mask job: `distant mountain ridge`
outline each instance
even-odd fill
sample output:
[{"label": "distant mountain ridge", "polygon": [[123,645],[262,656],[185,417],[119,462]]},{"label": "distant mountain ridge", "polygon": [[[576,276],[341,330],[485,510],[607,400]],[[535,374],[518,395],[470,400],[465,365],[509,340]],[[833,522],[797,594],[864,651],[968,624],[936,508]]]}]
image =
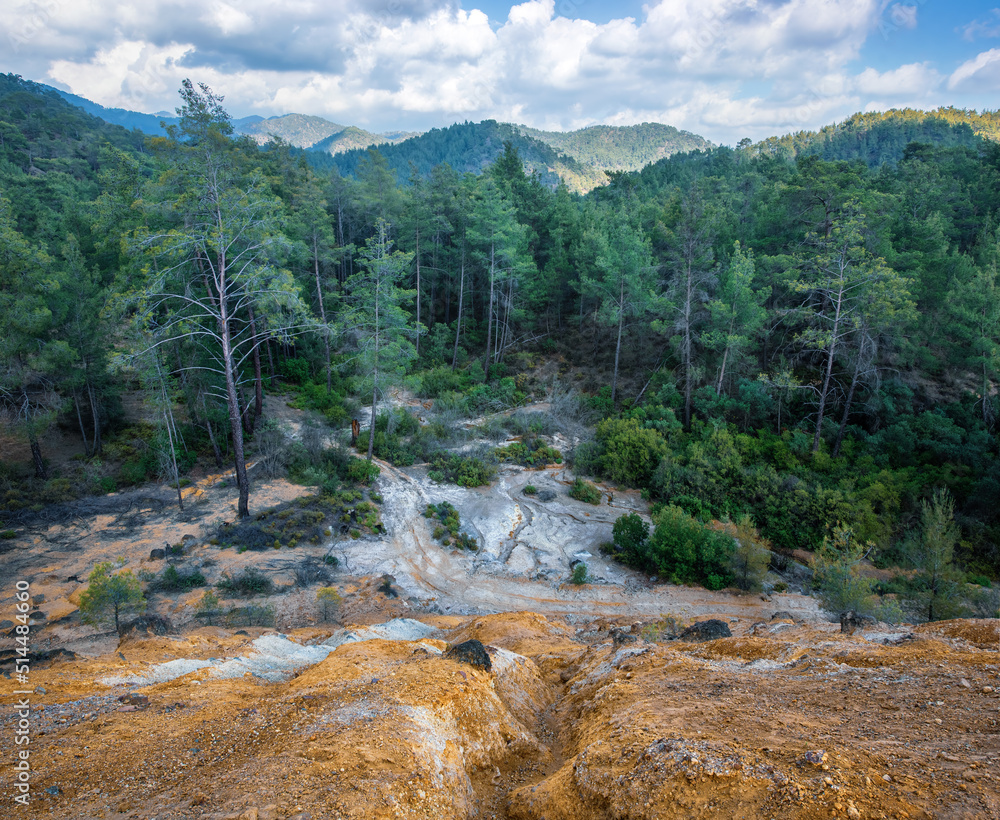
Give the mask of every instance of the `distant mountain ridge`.
[{"label": "distant mountain ridge", "polygon": [[543,131],[519,125],[515,126],[525,134],[546,143],[556,150],[574,158],[581,163],[600,169],[619,171],[636,171],[647,165],[676,153],[709,149],[714,145],[701,136],[664,124],[647,122],[638,125],[624,126],[597,125],[567,132]]},{"label": "distant mountain ridge", "polygon": [[[710,149],[714,145],[702,137],[658,122],[629,126],[596,125],[569,132],[542,131],[522,125],[491,121],[458,124],[424,133],[403,131],[376,133],[316,116],[293,113],[265,118],[259,115],[233,119],[234,131],[264,145],[274,136],[305,152],[316,167],[335,165],[342,174],[353,174],[366,149],[378,147],[402,180],[408,177],[412,165],[425,175],[436,165],[447,162],[459,171],[478,173],[501,154],[504,140],[517,146],[528,171],[537,172],[546,184],[553,186],[561,180],[574,191],[585,192],[606,182],[604,171],[635,171],[675,153]],[[118,108],[107,108],[77,95],[53,88],[65,101],[107,122],[153,135],[164,135],[164,126],[178,123],[177,117],[141,113]]]},{"label": "distant mountain ridge", "polygon": [[[408,178],[412,168],[425,177],[436,164],[447,163],[461,173],[479,173],[502,153],[504,143],[510,141],[517,149],[527,171],[538,174],[543,183],[554,188],[561,180],[572,190],[583,193],[608,182],[604,171],[636,171],[673,153],[712,149],[712,144],[699,136],[657,123],[645,123],[635,126],[593,126],[571,132],[546,132],[520,125],[486,120],[479,123],[467,122],[429,131],[397,145],[378,147],[400,179]],[[354,150],[343,152],[329,161],[310,160],[319,166],[334,164],[341,174],[354,175],[365,154],[364,145]]]}]

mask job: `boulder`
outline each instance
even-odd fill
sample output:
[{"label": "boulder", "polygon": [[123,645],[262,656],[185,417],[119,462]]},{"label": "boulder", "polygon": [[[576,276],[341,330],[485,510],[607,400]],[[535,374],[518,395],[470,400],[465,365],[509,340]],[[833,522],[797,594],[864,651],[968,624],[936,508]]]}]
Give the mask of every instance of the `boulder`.
[{"label": "boulder", "polygon": [[149,559],[152,560],[163,560],[165,557],[165,550],[161,548],[157,549],[151,549]]},{"label": "boulder", "polygon": [[841,632],[849,635],[860,629],[872,627],[877,623],[874,618],[850,610],[842,613],[840,617],[841,628]]},{"label": "boulder", "polygon": [[492,670],[492,663],[489,655],[484,645],[478,640],[472,639],[449,648],[444,657],[471,665],[484,670],[488,672]]},{"label": "boulder", "polygon": [[679,637],[680,640],[695,642],[700,642],[716,640],[722,638],[732,637],[731,631],[727,623],[718,619],[711,619],[696,623],[684,630]]}]

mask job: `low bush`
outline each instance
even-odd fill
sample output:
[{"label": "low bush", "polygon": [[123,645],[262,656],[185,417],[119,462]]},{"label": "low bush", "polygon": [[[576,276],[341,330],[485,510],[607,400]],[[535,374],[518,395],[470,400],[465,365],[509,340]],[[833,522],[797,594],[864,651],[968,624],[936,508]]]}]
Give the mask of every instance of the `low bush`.
[{"label": "low bush", "polygon": [[225,573],[215,587],[232,595],[247,597],[271,594],[274,590],[273,582],[255,567],[247,567],[235,575]]},{"label": "low bush", "polygon": [[731,564],[735,543],[733,536],[715,530],[696,520],[683,510],[669,504],[654,515],[655,527],[651,535],[645,537],[644,523],[634,514],[620,517],[613,530],[616,539],[613,548],[614,557],[627,565],[674,583],[697,583],[714,590],[721,589],[728,585],[731,579]]},{"label": "low bush", "polygon": [[437,504],[430,504],[426,507],[424,515],[430,520],[438,522],[433,531],[433,537],[441,542],[443,546],[453,546],[459,549],[474,551],[478,550],[478,545],[474,537],[462,531],[459,513],[449,502],[444,501]]},{"label": "low bush", "polygon": [[541,439],[536,437],[520,442],[516,442],[496,450],[496,457],[500,462],[513,463],[532,468],[540,469],[551,463],[562,463],[562,455],[558,450],[545,444]]},{"label": "low bush", "polygon": [[497,468],[480,457],[440,452],[431,457],[428,477],[435,481],[453,483],[460,486],[473,487],[488,485],[496,475]]},{"label": "low bush", "polygon": [[150,591],[173,592],[185,592],[195,588],[205,586],[207,582],[203,574],[197,570],[183,574],[174,566],[169,566],[159,578],[150,583],[149,587]]},{"label": "low bush", "polygon": [[600,504],[602,497],[602,493],[596,486],[589,482],[580,478],[576,478],[569,491],[569,495],[573,498],[589,504],[596,505]]}]

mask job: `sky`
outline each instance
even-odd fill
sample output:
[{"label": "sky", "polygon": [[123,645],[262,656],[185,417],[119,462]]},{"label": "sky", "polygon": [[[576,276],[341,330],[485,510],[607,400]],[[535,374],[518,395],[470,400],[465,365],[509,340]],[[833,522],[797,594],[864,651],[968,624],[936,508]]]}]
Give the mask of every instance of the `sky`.
[{"label": "sky", "polygon": [[304,113],[375,131],[422,130],[489,118],[551,130],[569,130],[596,124],[667,123],[723,144],[818,128],[860,111],[948,105],[979,110],[1000,108],[1000,0],[957,2],[946,0],[671,0],[648,2],[588,0],[533,0],[513,5],[495,0],[163,0],[0,0],[0,70],[70,91],[106,106],[146,112],[174,112],[183,78],[211,86],[234,117]]}]

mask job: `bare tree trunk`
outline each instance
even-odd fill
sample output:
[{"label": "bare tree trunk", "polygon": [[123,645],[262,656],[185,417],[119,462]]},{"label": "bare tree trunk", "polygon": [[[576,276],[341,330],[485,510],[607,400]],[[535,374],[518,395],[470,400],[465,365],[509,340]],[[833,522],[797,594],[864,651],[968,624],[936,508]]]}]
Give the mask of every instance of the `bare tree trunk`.
[{"label": "bare tree trunk", "polygon": [[489,382],[489,375],[491,359],[493,331],[494,293],[495,277],[495,261],[494,256],[495,248],[491,244],[491,253],[489,277],[490,277],[490,291],[489,304],[487,314],[487,344],[484,364],[485,376],[485,380]]},{"label": "bare tree trunk", "polygon": [[[420,233],[418,228],[416,232],[416,247],[415,251],[416,271],[416,323],[419,329],[421,318],[421,280],[420,257]],[[419,357],[419,343],[420,335],[418,332],[415,339],[415,344],[416,356]]]},{"label": "bare tree trunk", "polygon": [[88,458],[92,455],[91,449],[87,437],[86,429],[83,421],[78,394],[74,390],[73,400],[75,409],[82,438],[85,448],[85,453]]},{"label": "bare tree trunk", "polygon": [[842,417],[832,453],[832,458],[838,458],[848,422],[850,412],[857,385],[859,381],[861,368],[859,363],[854,372],[848,394],[846,400]]},{"label": "bare tree trunk", "polygon": [[253,412],[250,422],[250,432],[252,433],[263,414],[263,398],[261,361],[255,315],[251,306],[248,310],[252,340],[252,359],[254,371],[254,405]]},{"label": "bare tree trunk", "polygon": [[97,402],[93,386],[88,379],[87,385],[88,395],[91,408],[93,424],[93,444],[92,455],[100,454],[102,450],[101,426],[99,406]]},{"label": "bare tree trunk", "polygon": [[621,344],[623,331],[624,315],[624,309],[623,305],[624,299],[624,280],[622,279],[620,283],[619,318],[618,326],[612,388],[611,398],[613,407],[615,406],[616,400]]},{"label": "bare tree trunk", "polygon": [[318,252],[318,238],[314,231],[313,238],[314,272],[317,294],[317,298],[323,330],[323,336],[325,356],[326,380],[326,387],[328,394],[331,390],[331,353],[329,333],[326,316],[321,282]]},{"label": "bare tree trunk", "polygon": [[460,272],[460,287],[458,307],[458,311],[455,340],[452,365],[452,372],[456,369],[463,313],[464,283],[464,267],[465,257],[463,244]]}]

